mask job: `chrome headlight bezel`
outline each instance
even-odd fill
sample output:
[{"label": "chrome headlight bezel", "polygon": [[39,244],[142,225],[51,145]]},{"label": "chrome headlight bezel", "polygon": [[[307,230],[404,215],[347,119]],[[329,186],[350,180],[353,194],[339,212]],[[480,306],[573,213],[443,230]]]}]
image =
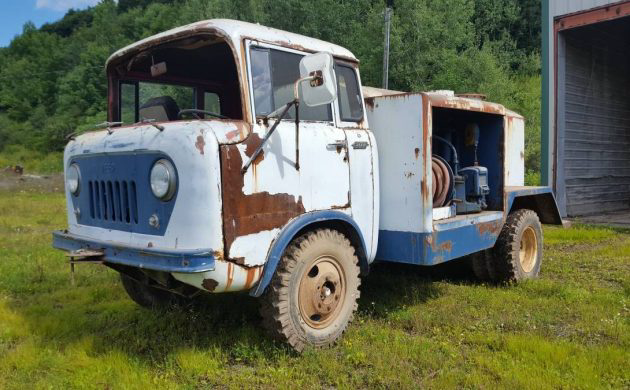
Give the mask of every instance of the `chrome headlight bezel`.
[{"label": "chrome headlight bezel", "polygon": [[149,174],[149,182],[153,195],[157,198],[163,201],[168,201],[172,199],[176,192],[177,186],[177,174],[174,165],[169,160],[162,158],[155,162],[152,167]]},{"label": "chrome headlight bezel", "polygon": [[81,175],[79,167],[76,163],[69,164],[66,174],[66,184],[68,191],[72,194],[76,196],[79,194],[80,190],[81,179]]}]

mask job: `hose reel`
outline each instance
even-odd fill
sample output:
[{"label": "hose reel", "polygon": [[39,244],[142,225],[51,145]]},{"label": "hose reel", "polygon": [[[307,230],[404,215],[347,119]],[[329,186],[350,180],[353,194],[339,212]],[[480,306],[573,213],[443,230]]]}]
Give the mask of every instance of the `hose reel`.
[{"label": "hose reel", "polygon": [[442,207],[447,205],[451,201],[453,192],[454,183],[453,172],[448,163],[441,157],[433,154],[432,159],[433,207]]}]

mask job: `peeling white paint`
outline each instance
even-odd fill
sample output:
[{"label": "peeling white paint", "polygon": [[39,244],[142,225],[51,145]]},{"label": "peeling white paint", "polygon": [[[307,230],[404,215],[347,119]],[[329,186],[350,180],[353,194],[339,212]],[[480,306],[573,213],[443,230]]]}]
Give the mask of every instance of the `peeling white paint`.
[{"label": "peeling white paint", "polygon": [[267,249],[275,238],[281,231],[278,227],[275,229],[269,230],[238,237],[234,241],[230,246],[229,253],[231,258],[244,258],[244,265],[251,266],[263,265],[266,261]]}]

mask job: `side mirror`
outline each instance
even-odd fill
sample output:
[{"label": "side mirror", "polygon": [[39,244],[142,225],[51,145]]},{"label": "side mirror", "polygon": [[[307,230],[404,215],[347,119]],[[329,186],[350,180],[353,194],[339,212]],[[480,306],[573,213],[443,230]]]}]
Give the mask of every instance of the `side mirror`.
[{"label": "side mirror", "polygon": [[304,56],[301,60],[299,65],[300,71],[301,100],[308,106],[313,107],[328,104],[334,101],[337,96],[337,83],[334,68],[334,61],[332,55],[326,52],[320,52]]}]

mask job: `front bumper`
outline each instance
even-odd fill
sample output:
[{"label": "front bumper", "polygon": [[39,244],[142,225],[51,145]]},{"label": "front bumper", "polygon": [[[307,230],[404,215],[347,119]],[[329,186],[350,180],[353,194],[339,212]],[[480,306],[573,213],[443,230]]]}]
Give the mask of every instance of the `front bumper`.
[{"label": "front bumper", "polygon": [[106,262],[159,271],[182,273],[198,273],[215,270],[215,253],[210,249],[184,250],[170,250],[134,247],[124,244],[97,240],[72,234],[65,231],[54,231],[53,236],[53,247],[59,249],[67,251],[76,251],[82,249],[103,251]]}]

